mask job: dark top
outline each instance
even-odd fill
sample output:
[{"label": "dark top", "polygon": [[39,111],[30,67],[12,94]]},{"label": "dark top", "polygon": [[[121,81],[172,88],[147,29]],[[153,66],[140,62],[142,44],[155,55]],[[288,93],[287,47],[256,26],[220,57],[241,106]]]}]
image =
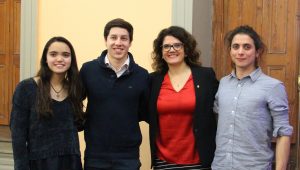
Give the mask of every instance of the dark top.
[{"label": "dark top", "polygon": [[[63,102],[52,100],[51,106],[53,110],[53,117],[46,119],[38,119],[35,109],[36,100],[36,95],[38,86],[34,80],[31,78],[21,81],[16,88],[13,97],[13,105],[11,115],[10,123],[14,160],[15,170],[22,170],[31,169],[29,163],[35,160],[39,160],[43,159],[45,160],[54,158],[59,156],[70,155],[76,155],[80,157],[79,143],[77,127],[75,126],[72,107],[67,97]],[[78,164],[78,162],[74,162],[74,164]]]},{"label": "dark top", "polygon": [[[191,67],[194,84],[196,100],[196,105],[195,109],[193,113],[193,130],[195,137],[196,142],[197,150],[201,159],[201,164],[205,167],[210,167],[211,163],[213,160],[215,148],[216,125],[216,121],[215,116],[213,112],[213,105],[214,99],[218,86],[218,82],[215,76],[214,72],[211,68],[199,67]],[[165,71],[161,73],[155,72],[150,74],[151,86],[151,91],[149,106],[149,118],[150,140],[151,153],[152,161],[153,166],[153,162],[157,156],[156,153],[156,143],[157,133],[159,132],[158,119],[157,103],[157,99],[159,95],[161,87],[164,77],[167,72]]]},{"label": "dark top", "polygon": [[80,74],[85,88],[88,101],[86,113],[87,117],[84,129],[85,140],[86,144],[85,157],[86,162],[90,162],[90,160],[101,159],[139,158],[139,149],[142,139],[139,123],[145,114],[148,95],[148,72],[134,62],[132,55],[129,52],[130,61],[128,69],[118,78],[114,71],[106,66],[104,59],[108,51],[106,50],[102,52],[100,57],[84,64],[81,69]]}]

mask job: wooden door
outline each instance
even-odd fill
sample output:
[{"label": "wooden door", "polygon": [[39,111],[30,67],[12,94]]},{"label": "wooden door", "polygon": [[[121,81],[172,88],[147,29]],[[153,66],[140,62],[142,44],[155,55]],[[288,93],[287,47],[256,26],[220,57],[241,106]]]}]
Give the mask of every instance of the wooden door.
[{"label": "wooden door", "polygon": [[295,168],[297,161],[297,153],[298,146],[296,146],[298,135],[298,94],[297,85],[298,71],[299,41],[298,37],[299,27],[298,11],[299,4],[298,0],[214,0],[213,35],[213,46],[212,50],[213,58],[213,66],[216,71],[218,78],[220,78],[230,73],[232,69],[230,65],[231,59],[225,52],[223,44],[223,39],[225,34],[237,26],[246,24],[254,27],[261,36],[267,47],[267,52],[260,61],[260,65],[265,73],[284,82],[288,96],[290,110],[289,114],[290,118],[290,122],[294,129],[292,140],[293,145],[291,151],[290,168]]},{"label": "wooden door", "polygon": [[[297,168],[300,169],[300,146],[299,131],[297,131],[297,143],[293,145],[296,145],[292,147],[292,156],[295,157],[297,158],[292,158],[296,161],[297,165]],[[297,51],[298,59],[299,59],[300,55],[300,10],[300,0],[297,1],[299,1],[298,5],[297,18],[297,49],[298,47]],[[299,67],[298,68],[298,111],[297,109],[299,117],[299,106],[300,105],[299,101],[300,93],[299,94],[300,86],[300,67]],[[300,126],[299,123],[299,118],[298,119],[297,126],[299,127],[297,128],[298,130]],[[299,61],[299,60],[298,61],[298,66],[299,66]],[[298,156],[293,156],[296,155]]]},{"label": "wooden door", "polygon": [[12,94],[16,84],[19,82],[20,62],[20,14],[21,0],[0,0],[0,125],[9,125],[9,117],[11,106]]}]

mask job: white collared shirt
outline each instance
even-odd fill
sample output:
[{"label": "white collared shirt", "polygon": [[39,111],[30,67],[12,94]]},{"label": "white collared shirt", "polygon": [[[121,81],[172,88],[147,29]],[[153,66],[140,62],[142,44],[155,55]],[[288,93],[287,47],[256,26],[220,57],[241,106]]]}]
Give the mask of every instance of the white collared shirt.
[{"label": "white collared shirt", "polygon": [[119,68],[121,69],[118,69],[114,68],[112,64],[110,62],[107,55],[105,57],[105,62],[106,66],[110,68],[116,73],[117,77],[119,77],[127,70],[129,66],[130,60],[129,55],[123,65]]}]

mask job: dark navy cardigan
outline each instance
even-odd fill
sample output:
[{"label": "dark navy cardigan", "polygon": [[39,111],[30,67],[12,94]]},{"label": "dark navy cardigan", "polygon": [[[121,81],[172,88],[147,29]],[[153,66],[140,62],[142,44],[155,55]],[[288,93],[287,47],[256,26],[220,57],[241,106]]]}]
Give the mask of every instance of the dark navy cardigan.
[{"label": "dark navy cardigan", "polygon": [[[215,148],[216,125],[216,121],[215,116],[213,112],[213,108],[214,98],[218,88],[218,82],[215,76],[213,69],[204,67],[191,67],[194,84],[196,100],[196,106],[193,115],[193,130],[195,137],[197,149],[200,156],[201,164],[205,167],[210,167],[213,160]],[[151,150],[152,166],[154,160],[156,157],[156,138],[159,131],[158,122],[157,100],[159,95],[160,90],[166,71],[164,71],[161,73],[155,72],[150,74],[151,90],[149,105],[149,118],[150,141]]]},{"label": "dark navy cardigan", "polygon": [[29,169],[29,161],[31,160],[46,159],[52,157],[66,155],[76,155],[80,156],[79,142],[78,135],[77,126],[74,120],[73,110],[70,102],[67,97],[64,101],[58,101],[52,100],[51,105],[53,112],[53,117],[46,119],[38,119],[35,107],[36,103],[36,94],[38,86],[37,85],[33,78],[32,78],[21,81],[16,88],[13,97],[13,104],[10,121],[14,161],[15,170],[24,170]]},{"label": "dark navy cardigan", "polygon": [[142,137],[139,125],[139,121],[144,119],[148,98],[148,94],[149,90],[148,86],[149,82],[149,76],[147,70],[137,65],[134,61],[132,54],[129,53],[130,63],[128,69],[118,78],[113,70],[107,67],[104,61],[104,59],[107,54],[107,50],[102,52],[99,58],[83,64],[80,73],[86,92],[86,96],[88,101],[86,113],[87,119],[85,124],[84,131],[86,145],[85,156],[85,160],[89,160],[123,158],[139,158],[139,147],[142,141]]}]

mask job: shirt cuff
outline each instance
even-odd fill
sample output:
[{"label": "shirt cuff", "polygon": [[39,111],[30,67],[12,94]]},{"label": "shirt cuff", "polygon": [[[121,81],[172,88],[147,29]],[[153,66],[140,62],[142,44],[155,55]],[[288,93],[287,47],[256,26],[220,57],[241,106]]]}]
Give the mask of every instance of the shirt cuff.
[{"label": "shirt cuff", "polygon": [[293,127],[289,125],[285,126],[283,126],[275,128],[273,132],[273,137],[284,136],[291,136],[293,132]]}]

